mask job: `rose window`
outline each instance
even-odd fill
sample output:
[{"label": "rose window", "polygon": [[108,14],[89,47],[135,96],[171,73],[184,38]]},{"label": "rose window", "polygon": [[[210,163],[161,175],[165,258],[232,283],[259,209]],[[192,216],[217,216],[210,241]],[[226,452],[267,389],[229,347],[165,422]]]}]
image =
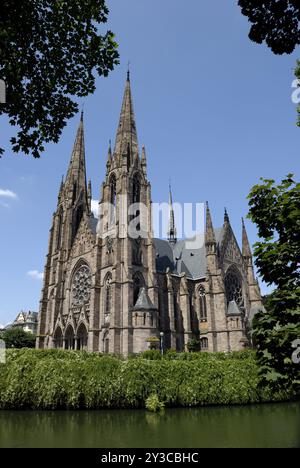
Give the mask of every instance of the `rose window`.
[{"label": "rose window", "polygon": [[72,291],[73,297],[73,304],[79,306],[88,303],[90,299],[91,285],[91,274],[90,270],[87,266],[83,265],[76,272],[73,279]]}]

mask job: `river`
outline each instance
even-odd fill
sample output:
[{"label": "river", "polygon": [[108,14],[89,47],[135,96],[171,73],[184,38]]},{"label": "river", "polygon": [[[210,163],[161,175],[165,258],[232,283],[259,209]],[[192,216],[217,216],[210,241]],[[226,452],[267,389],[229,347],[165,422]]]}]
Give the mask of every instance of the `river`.
[{"label": "river", "polygon": [[300,403],[284,403],[263,405],[228,407],[210,407],[186,409],[169,409],[159,415],[140,410],[66,411],[0,411],[0,447],[48,447],[135,448],[139,447],[152,448],[257,447],[300,447]]}]

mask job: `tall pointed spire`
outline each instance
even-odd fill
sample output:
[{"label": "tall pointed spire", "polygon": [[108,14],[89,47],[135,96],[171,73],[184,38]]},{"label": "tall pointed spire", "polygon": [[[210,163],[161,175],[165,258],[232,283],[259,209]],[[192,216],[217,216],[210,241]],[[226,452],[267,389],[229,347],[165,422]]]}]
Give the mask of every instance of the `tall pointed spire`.
[{"label": "tall pointed spire", "polygon": [[250,245],[246,229],[243,217],[242,219],[242,251],[243,257],[250,258],[252,258],[251,248]]},{"label": "tall pointed spire", "polygon": [[115,153],[120,157],[130,152],[131,162],[133,161],[133,157],[138,151],[138,143],[136,126],[133,106],[131,89],[130,80],[130,74],[128,70],[126,85],[123,100],[120,118],[117,133],[115,147]]},{"label": "tall pointed spire", "polygon": [[86,180],[86,172],[85,153],[84,130],[83,112],[82,111],[78,129],[72,153],[72,155],[66,179],[65,185],[73,186],[73,184],[76,184],[78,194],[80,190],[84,190],[85,194],[87,193]]},{"label": "tall pointed spire", "polygon": [[230,224],[230,221],[229,216],[227,210],[227,208],[225,208],[224,211],[224,224]]},{"label": "tall pointed spire", "polygon": [[206,245],[209,245],[216,244],[216,240],[213,226],[211,214],[208,202],[206,204],[206,224],[205,241]]},{"label": "tall pointed spire", "polygon": [[170,243],[176,243],[177,241],[177,232],[175,224],[175,217],[173,203],[172,193],[171,184],[169,184],[169,222],[168,239]]}]

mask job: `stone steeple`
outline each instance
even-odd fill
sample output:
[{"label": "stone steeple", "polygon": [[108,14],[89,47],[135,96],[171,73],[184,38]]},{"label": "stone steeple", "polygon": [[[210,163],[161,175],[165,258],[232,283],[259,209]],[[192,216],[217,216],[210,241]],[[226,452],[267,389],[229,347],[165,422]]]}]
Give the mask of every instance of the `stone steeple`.
[{"label": "stone steeple", "polygon": [[[249,291],[249,298],[251,306],[251,309],[260,308],[262,307],[261,298],[261,294],[258,282],[255,276],[252,256],[251,249],[244,221],[242,217],[242,253],[246,268],[247,276],[247,280]],[[253,314],[250,312],[250,316]]]},{"label": "stone steeple", "polygon": [[245,225],[244,220],[242,217],[242,253],[244,258],[247,259],[252,258],[252,255],[249,241]]},{"label": "stone steeple", "polygon": [[215,234],[213,226],[211,214],[209,206],[207,201],[206,216],[206,221],[205,240],[206,254],[207,268],[208,272],[212,274],[216,274],[218,269],[217,246]]},{"label": "stone steeple", "polygon": [[177,241],[177,232],[175,224],[175,217],[174,212],[173,201],[171,185],[169,185],[169,222],[168,239],[170,243],[176,243]]},{"label": "stone steeple", "polygon": [[212,246],[216,246],[216,240],[213,225],[210,210],[208,202],[207,201],[206,214],[206,224],[205,239],[205,243],[207,247]]},{"label": "stone steeple", "polygon": [[132,163],[134,157],[138,152],[138,143],[136,126],[133,106],[129,72],[128,72],[125,90],[123,100],[120,118],[117,133],[114,154],[119,158],[124,155],[128,155]]},{"label": "stone steeple", "polygon": [[72,190],[76,184],[76,190],[77,194],[84,190],[85,198],[87,194],[86,171],[85,152],[84,132],[84,128],[83,113],[82,111],[80,121],[74,145],[65,183],[65,187],[72,188]]},{"label": "stone steeple", "polygon": [[224,210],[224,225],[229,224],[230,224],[230,221],[228,213],[226,207]]}]

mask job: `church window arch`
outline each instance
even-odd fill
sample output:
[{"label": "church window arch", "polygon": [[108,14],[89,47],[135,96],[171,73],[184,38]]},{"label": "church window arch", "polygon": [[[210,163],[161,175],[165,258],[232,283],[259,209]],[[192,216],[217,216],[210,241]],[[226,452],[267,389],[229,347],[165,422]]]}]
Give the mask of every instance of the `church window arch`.
[{"label": "church window arch", "polygon": [[[135,174],[132,180],[132,203],[133,205],[137,205],[135,208],[134,215],[133,213],[132,219],[138,218],[139,217],[141,213],[139,205],[140,205],[141,199],[141,187],[140,178],[138,174]],[[136,230],[140,232],[141,228],[140,221],[136,226]]]},{"label": "church window arch", "polygon": [[130,146],[128,142],[127,149],[127,171],[129,172],[131,164],[131,155]]},{"label": "church window arch", "polygon": [[226,274],[225,279],[225,287],[227,302],[228,305],[230,301],[235,301],[239,308],[242,309],[244,308],[244,300],[242,282],[241,276],[235,267],[230,267]]},{"label": "church window arch", "polygon": [[57,348],[63,348],[64,341],[63,338],[63,334],[61,328],[62,327],[57,327],[57,328],[54,334],[54,347]]},{"label": "church window arch", "polygon": [[75,335],[73,327],[70,325],[69,325],[66,330],[65,335],[65,349],[70,350],[74,350],[75,348]]},{"label": "church window arch", "polygon": [[79,228],[81,221],[83,217],[84,210],[83,201],[83,193],[81,192],[80,196],[79,201],[73,213],[72,232],[72,244],[74,240]]},{"label": "church window arch", "polygon": [[112,281],[112,276],[110,272],[106,277],[104,283],[104,317],[105,323],[109,323],[110,319],[111,310],[112,302],[112,289],[111,285]]},{"label": "church window arch", "polygon": [[200,312],[200,319],[202,322],[206,322],[207,320],[207,310],[206,295],[205,288],[202,286],[200,286],[199,290],[199,294]]},{"label": "church window arch", "polygon": [[61,247],[62,235],[63,214],[63,209],[61,208],[58,215],[57,228],[56,246],[56,249],[58,249]]},{"label": "church window arch", "polygon": [[113,174],[110,179],[110,202],[112,205],[112,206],[116,207],[117,190],[116,189],[116,178],[115,174]]},{"label": "church window arch", "polygon": [[140,178],[138,174],[135,174],[133,178],[132,185],[132,203],[140,203],[141,199],[141,187]]},{"label": "church window arch", "polygon": [[103,352],[107,354],[109,353],[110,342],[109,337],[109,331],[108,331],[104,334],[103,339]]},{"label": "church window arch", "polygon": [[208,338],[204,337],[203,336],[200,340],[201,350],[206,351],[208,350]]},{"label": "church window arch", "polygon": [[77,331],[77,349],[81,350],[85,350],[87,349],[88,341],[88,334],[86,326],[85,327],[84,323],[81,323]]},{"label": "church window arch", "polygon": [[110,179],[109,187],[110,195],[109,194],[110,200],[110,213],[109,220],[111,224],[114,224],[116,220],[116,216],[117,198],[117,183],[115,174],[113,174]]}]

